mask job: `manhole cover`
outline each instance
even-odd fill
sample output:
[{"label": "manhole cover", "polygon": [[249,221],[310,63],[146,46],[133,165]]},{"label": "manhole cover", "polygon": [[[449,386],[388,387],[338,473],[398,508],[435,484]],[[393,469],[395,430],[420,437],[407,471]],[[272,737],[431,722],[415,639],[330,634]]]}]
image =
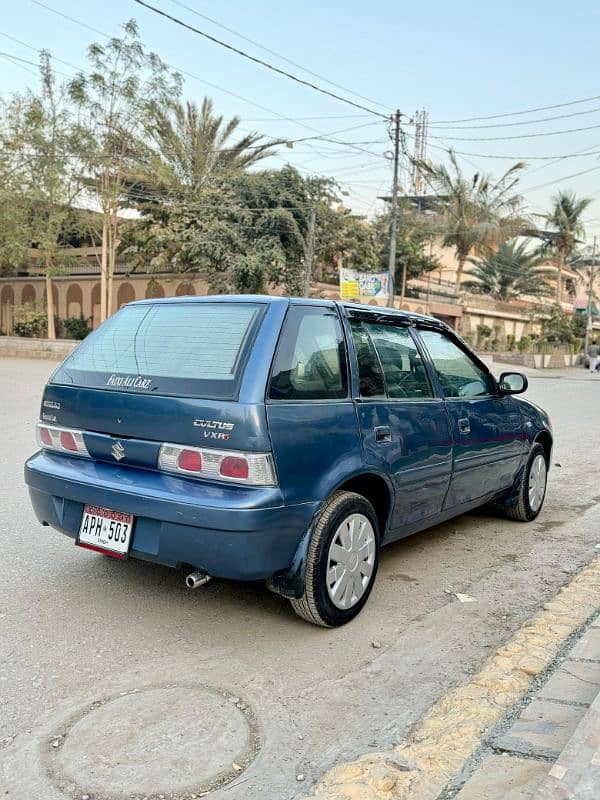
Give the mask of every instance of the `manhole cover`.
[{"label": "manhole cover", "polygon": [[223,785],[238,776],[254,758],[259,746],[259,739],[252,711],[237,698],[209,687],[195,685],[149,688],[117,696],[93,704],[71,720],[65,730],[50,741],[50,773],[63,791],[108,797],[155,796],[180,797]]}]

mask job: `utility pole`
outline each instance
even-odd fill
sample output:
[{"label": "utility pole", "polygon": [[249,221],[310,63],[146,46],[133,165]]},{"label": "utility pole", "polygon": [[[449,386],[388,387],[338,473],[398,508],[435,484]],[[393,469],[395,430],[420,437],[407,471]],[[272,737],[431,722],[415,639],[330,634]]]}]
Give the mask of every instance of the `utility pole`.
[{"label": "utility pole", "polygon": [[314,258],[315,243],[316,209],[313,207],[310,212],[306,246],[305,251],[305,265],[304,288],[303,297],[309,297],[310,285],[312,274]]},{"label": "utility pole", "polygon": [[396,254],[397,226],[397,208],[398,186],[399,153],[400,143],[400,111],[396,110],[394,117],[394,158],[393,179],[391,209],[390,242],[389,259],[388,306],[393,308],[394,304],[394,285]]},{"label": "utility pole", "polygon": [[586,325],[584,345],[584,356],[588,354],[589,336],[592,326],[592,312],[593,290],[593,285],[595,276],[596,258],[596,236],[594,236],[593,244],[592,257],[590,268],[590,273],[588,291],[588,298],[586,320]]}]

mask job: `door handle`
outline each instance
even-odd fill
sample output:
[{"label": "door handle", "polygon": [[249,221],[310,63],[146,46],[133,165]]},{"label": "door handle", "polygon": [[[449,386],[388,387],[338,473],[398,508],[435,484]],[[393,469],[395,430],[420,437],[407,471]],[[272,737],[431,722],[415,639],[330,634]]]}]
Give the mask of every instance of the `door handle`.
[{"label": "door handle", "polygon": [[463,418],[458,419],[458,423],[459,433],[466,434],[470,433],[470,423],[468,418]]},{"label": "door handle", "polygon": [[388,426],[379,426],[374,428],[375,437],[375,441],[381,443],[390,442],[392,438],[391,433],[391,428]]}]

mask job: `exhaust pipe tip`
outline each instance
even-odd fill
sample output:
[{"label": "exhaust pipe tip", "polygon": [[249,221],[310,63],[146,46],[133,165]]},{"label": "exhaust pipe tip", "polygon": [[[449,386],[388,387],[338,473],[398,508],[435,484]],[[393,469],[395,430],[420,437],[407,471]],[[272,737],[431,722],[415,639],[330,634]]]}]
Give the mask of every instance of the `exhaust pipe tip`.
[{"label": "exhaust pipe tip", "polygon": [[206,573],[199,571],[195,571],[187,575],[185,581],[187,588],[193,590],[205,585],[211,581],[213,577]]}]

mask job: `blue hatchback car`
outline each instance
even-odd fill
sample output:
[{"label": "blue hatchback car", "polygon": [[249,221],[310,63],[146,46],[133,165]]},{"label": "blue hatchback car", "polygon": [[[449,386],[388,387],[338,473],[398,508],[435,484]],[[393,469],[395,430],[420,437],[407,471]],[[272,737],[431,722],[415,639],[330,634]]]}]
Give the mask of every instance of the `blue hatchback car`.
[{"label": "blue hatchback car", "polygon": [[526,390],[527,379],[518,373],[504,373],[497,382],[486,366],[449,327],[436,319],[387,309],[332,301],[253,296],[215,296],[143,301],[127,305],[91,334],[55,371],[45,388],[37,431],[40,450],[25,464],[25,477],[37,519],[74,539],[77,545],[121,558],[141,559],[188,570],[187,584],[194,588],[213,577],[266,581],[270,589],[290,599],[294,610],[308,622],[336,627],[351,620],[366,603],[376,576],[381,546],[492,501],[514,519],[534,520],[543,505],[553,436],[546,412],[513,396]]}]

